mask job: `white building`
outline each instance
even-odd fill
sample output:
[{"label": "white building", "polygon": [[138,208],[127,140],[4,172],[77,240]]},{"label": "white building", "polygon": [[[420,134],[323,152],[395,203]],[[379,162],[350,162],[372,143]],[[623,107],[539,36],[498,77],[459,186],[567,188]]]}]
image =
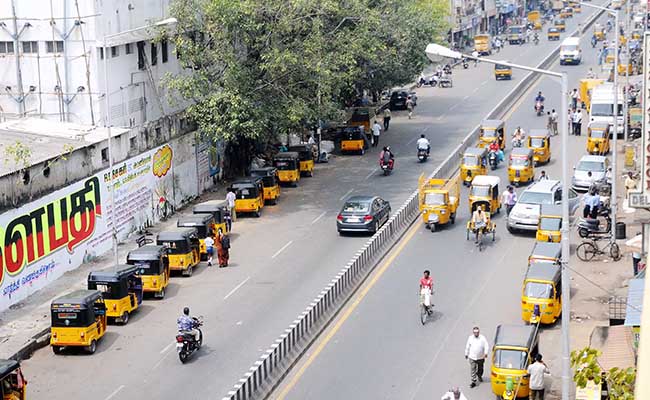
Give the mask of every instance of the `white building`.
[{"label": "white building", "polygon": [[[104,61],[108,62],[108,88],[112,126],[131,127],[143,127],[182,110],[186,106],[182,103],[170,104],[160,80],[168,73],[178,73],[180,69],[172,44],[160,39],[161,29],[174,29],[174,20],[168,15],[170,0],[5,0],[0,2],[0,121],[28,116],[88,125],[105,125],[106,119]],[[169,128],[170,122],[166,118],[153,126],[157,134]],[[106,37],[108,48],[106,61],[102,47]]]}]

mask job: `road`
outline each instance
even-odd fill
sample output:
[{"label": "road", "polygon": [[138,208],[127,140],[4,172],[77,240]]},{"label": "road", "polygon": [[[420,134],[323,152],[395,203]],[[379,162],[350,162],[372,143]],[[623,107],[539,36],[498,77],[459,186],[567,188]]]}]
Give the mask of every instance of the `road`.
[{"label": "road", "polygon": [[[400,399],[405,400],[438,398],[452,386],[459,386],[470,400],[494,398],[489,381],[489,360],[486,364],[485,383],[469,390],[469,366],[463,356],[465,343],[474,326],[479,326],[492,345],[496,326],[501,323],[523,324],[520,315],[520,294],[528,256],[535,240],[533,234],[508,234],[504,214],[496,216],[497,238],[479,253],[472,241],[466,241],[465,223],[470,217],[467,201],[467,189],[463,189],[457,223],[431,233],[420,223],[413,226],[403,240],[377,270],[369,282],[339,315],[270,398],[277,399]],[[545,127],[547,118],[534,116],[533,99],[539,89],[546,95],[546,108],[560,108],[559,82],[543,77],[509,113],[506,123],[508,133],[520,126],[526,130]],[[418,282],[424,269],[430,269],[437,285],[433,301],[436,305],[433,320],[423,327],[419,320],[418,297]],[[567,72],[571,86],[576,88],[578,80],[586,75],[588,68],[597,66],[596,52],[587,42],[582,45],[584,61],[580,66],[554,66],[554,70]],[[543,168],[552,179],[561,177],[560,140],[556,136],[552,141],[552,161],[536,169],[537,175]],[[546,345],[542,331],[540,350],[556,368],[552,371],[555,381],[561,379],[558,357],[561,352],[559,343]],[[569,136],[569,158],[572,166],[585,152],[585,138]],[[502,164],[495,172],[502,180],[501,192],[507,183],[507,169]],[[487,71],[481,71],[481,79],[490,80]],[[559,324],[546,329],[559,329]]]},{"label": "road", "polygon": [[[397,156],[396,169],[391,177],[380,176],[377,166],[377,150],[370,151],[364,156],[340,156],[316,168],[314,178],[303,179],[297,189],[285,188],[278,206],[265,208],[261,219],[241,218],[235,225],[231,255],[231,267],[224,270],[199,268],[191,279],[174,278],[163,301],[147,301],[126,326],[111,326],[92,357],[71,353],[55,357],[48,348],[39,351],[23,364],[30,381],[30,398],[53,400],[75,398],[114,399],[152,398],[163,399],[203,399],[225,394],[267,347],[288,325],[368,238],[361,236],[338,237],[335,227],[335,217],[344,199],[353,194],[379,194],[390,201],[395,209],[413,192],[421,172],[429,173],[512,87],[524,74],[516,71],[513,82],[494,82],[490,65],[482,65],[454,71],[454,89],[424,88],[418,90],[418,105],[415,118],[408,120],[403,113],[395,113],[390,129],[382,138],[382,144],[389,144]],[[204,315],[206,341],[203,349],[186,365],[180,365],[173,348],[176,317],[187,304],[195,315]],[[422,254],[410,261],[438,255],[449,263],[458,263],[458,254],[472,250],[464,241],[449,239],[463,228],[459,225],[436,236],[422,232]],[[539,46],[507,46],[499,56],[514,62],[535,63],[558,44],[542,40]],[[414,143],[423,131],[432,142],[432,156],[425,165],[416,162]],[[569,32],[588,13],[569,21]],[[432,252],[432,246],[446,246],[455,251]],[[405,284],[414,280],[418,273],[401,276]],[[395,315],[387,310],[399,304],[391,302],[382,316]],[[475,294],[472,283],[459,287]],[[489,248],[486,257],[501,257]],[[422,268],[419,262],[409,266],[418,271]],[[483,268],[474,272],[480,275],[488,272]],[[455,301],[453,307],[462,307],[462,303]],[[409,318],[411,313],[405,313],[399,318]],[[444,279],[437,270],[436,279]],[[396,334],[408,334],[400,328]],[[410,241],[405,251],[412,249]],[[434,323],[426,329],[436,329]]]}]

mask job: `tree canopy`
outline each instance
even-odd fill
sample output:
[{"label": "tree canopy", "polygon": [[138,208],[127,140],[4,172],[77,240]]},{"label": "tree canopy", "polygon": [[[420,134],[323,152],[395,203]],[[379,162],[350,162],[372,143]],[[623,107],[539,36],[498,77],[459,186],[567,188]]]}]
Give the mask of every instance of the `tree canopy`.
[{"label": "tree canopy", "polygon": [[413,81],[427,63],[424,50],[429,42],[443,39],[446,31],[447,1],[437,0],[173,0],[171,13],[178,21],[178,34],[172,38],[184,73],[168,77],[167,84],[173,92],[192,102],[187,112],[203,132],[228,143],[270,140],[281,134],[314,125],[319,119],[328,120],[364,90],[376,92]]}]

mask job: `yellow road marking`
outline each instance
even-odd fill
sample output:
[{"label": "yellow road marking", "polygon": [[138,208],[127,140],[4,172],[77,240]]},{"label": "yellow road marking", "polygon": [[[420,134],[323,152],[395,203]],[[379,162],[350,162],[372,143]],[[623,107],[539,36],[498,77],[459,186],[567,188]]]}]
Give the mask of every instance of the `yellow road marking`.
[{"label": "yellow road marking", "polygon": [[357,296],[355,300],[347,307],[341,317],[329,331],[313,352],[288,383],[276,398],[278,400],[283,400],[287,395],[295,386],[302,377],[306,371],[327,345],[330,341],[343,325],[389,267],[403,250],[406,245],[413,237],[420,225],[416,223],[410,229],[406,236],[400,240],[399,244],[395,250],[390,252],[390,255],[379,269],[373,273],[373,277],[365,286]]}]

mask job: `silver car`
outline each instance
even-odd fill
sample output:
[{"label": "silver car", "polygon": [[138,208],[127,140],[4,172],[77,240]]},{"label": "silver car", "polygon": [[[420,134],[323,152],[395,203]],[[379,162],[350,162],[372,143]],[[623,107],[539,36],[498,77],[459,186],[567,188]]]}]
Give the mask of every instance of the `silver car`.
[{"label": "silver car", "polygon": [[[560,204],[562,200],[562,185],[560,181],[554,180],[544,180],[535,183],[524,191],[511,211],[508,217],[507,228],[509,232],[513,233],[520,230],[533,231],[537,230],[540,214],[541,205],[548,204]],[[569,188],[569,211],[570,215],[574,214],[579,205],[579,198],[577,193],[573,190]]]},{"label": "silver car", "polygon": [[609,166],[609,161],[605,156],[593,155],[584,155],[574,168],[574,172],[572,180],[572,188],[578,191],[587,192],[594,182],[602,182],[606,181],[606,177]]}]

